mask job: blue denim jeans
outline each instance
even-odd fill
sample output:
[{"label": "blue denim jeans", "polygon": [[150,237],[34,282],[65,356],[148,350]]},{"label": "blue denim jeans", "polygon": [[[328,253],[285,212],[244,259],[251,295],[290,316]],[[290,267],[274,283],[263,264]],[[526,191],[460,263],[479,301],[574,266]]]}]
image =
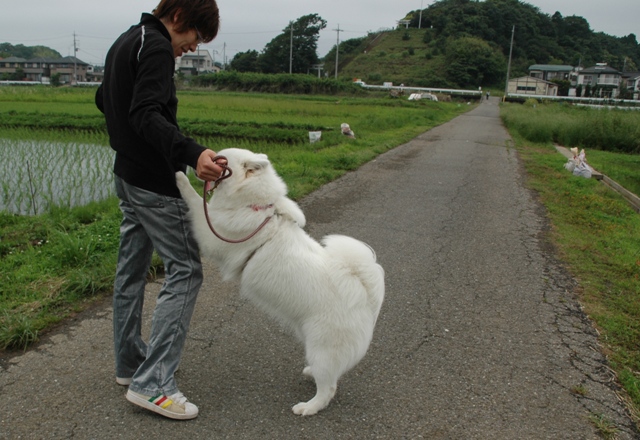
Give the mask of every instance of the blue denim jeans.
[{"label": "blue denim jeans", "polygon": [[[119,198],[123,218],[120,228],[120,246],[114,286],[113,315],[116,377],[133,377],[130,390],[147,395],[155,395],[161,392],[168,396],[179,391],[173,375],[179,363],[199,290],[202,283],[202,268],[197,244],[188,226],[186,215],[188,209],[183,200],[162,195],[131,186],[115,175],[116,191]],[[141,335],[142,313],[146,280],[154,248],[164,263],[165,279],[157,299],[148,343],[144,342]]]}]

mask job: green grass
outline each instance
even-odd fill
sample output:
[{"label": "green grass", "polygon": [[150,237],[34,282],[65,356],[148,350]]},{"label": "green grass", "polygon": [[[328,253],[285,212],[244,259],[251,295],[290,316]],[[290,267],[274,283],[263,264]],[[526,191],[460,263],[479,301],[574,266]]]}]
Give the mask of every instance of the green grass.
[{"label": "green grass", "polygon": [[[558,153],[550,142],[536,143],[526,139],[520,132],[521,124],[514,127],[507,124],[527,169],[529,185],[539,193],[541,202],[546,206],[552,225],[551,237],[558,249],[562,259],[568,263],[570,270],[579,282],[579,298],[586,311],[598,329],[611,365],[632,402],[631,407],[636,416],[640,415],[640,299],[640,217],[621,196],[598,181],[574,176],[563,168],[566,158]],[[586,156],[592,165],[620,183],[637,184],[638,156],[634,155],[588,150]],[[508,105],[503,107],[503,114],[511,111]],[[537,123],[535,115],[531,116],[532,123]]]},{"label": "green grass", "polygon": [[[455,86],[446,80],[446,65],[442,51],[438,49],[436,40],[424,43],[424,34],[431,31],[425,29],[399,29],[392,32],[382,32],[376,36],[372,35],[360,46],[351,53],[341,55],[340,64],[340,76],[350,78],[359,78],[370,84],[381,85],[385,82],[392,82],[396,85],[403,84],[419,87],[439,87],[450,88]],[[328,71],[335,67],[331,59],[326,62]],[[356,57],[358,62],[348,62]],[[406,35],[410,36],[408,40],[402,38]]]},{"label": "green grass", "polygon": [[503,105],[502,118],[507,126],[517,131],[525,139],[532,142],[555,142],[567,147],[579,147],[588,149],[633,154],[640,154],[640,111],[630,110],[597,109],[584,107],[577,107],[564,103],[541,104],[532,99],[523,104],[509,104]]},{"label": "green grass", "polygon": [[598,150],[587,150],[586,153],[588,163],[600,172],[610,177],[625,188],[635,194],[640,196],[640,154],[630,154],[606,152]]},{"label": "green grass", "polygon": [[[179,120],[184,131],[215,150],[238,147],[266,153],[289,187],[291,197],[297,199],[382,153],[468,110],[467,105],[372,98],[358,98],[339,96],[290,96],[190,91],[181,91],[178,95],[180,101]],[[24,349],[38,339],[39,335],[53,325],[84,307],[94,299],[110,294],[115,268],[121,215],[115,197],[83,206],[55,208],[36,216],[20,216],[0,211],[0,349]],[[0,86],[0,137],[14,141],[29,140],[40,146],[43,168],[37,171],[41,177],[57,179],[70,169],[69,162],[52,158],[51,149],[54,144],[91,144],[98,148],[108,148],[103,117],[93,105],[94,89],[11,88]],[[0,184],[6,197],[20,198],[15,193],[23,192],[23,198],[32,197],[28,177],[15,181],[5,177]],[[14,154],[18,157],[7,170],[18,169],[26,159],[17,142],[7,142],[2,156]],[[341,122],[347,122],[356,132],[356,139],[347,139],[339,130]],[[308,131],[322,130],[322,141],[309,144]],[[95,185],[95,173],[87,173],[89,181],[77,180],[78,186]],[[161,263],[156,257],[151,272],[163,269]],[[75,155],[73,148],[64,147],[64,154]],[[40,192],[46,189],[45,182],[37,185]]]},{"label": "green grass", "polygon": [[114,198],[73,209],[63,208],[53,209],[47,214],[36,216],[17,216],[0,211],[0,348],[25,348],[37,339],[40,332],[72,313],[79,310],[98,293],[107,291],[112,284],[118,245],[118,228],[121,216]]}]

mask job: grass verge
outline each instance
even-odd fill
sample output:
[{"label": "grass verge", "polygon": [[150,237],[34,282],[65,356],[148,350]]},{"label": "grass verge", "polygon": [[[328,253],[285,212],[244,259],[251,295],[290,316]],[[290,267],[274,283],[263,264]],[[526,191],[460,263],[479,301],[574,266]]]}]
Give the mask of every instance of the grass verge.
[{"label": "grass verge", "polygon": [[[551,237],[558,247],[561,258],[568,264],[580,287],[578,294],[582,304],[601,334],[601,340],[611,365],[629,397],[631,410],[638,421],[640,414],[640,297],[640,217],[621,196],[598,181],[574,176],[563,168],[566,159],[556,151],[551,143],[533,143],[524,139],[515,129],[512,134],[528,174],[528,184],[538,192],[541,201],[545,206],[552,224]],[[599,161],[614,153],[601,152],[591,162],[594,167],[599,168]],[[617,175],[611,174],[613,180],[618,180]]]}]

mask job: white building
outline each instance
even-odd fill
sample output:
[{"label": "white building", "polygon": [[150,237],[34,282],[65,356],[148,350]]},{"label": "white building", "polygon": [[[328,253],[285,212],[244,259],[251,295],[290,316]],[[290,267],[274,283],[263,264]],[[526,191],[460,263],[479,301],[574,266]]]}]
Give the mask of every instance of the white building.
[{"label": "white building", "polygon": [[198,48],[196,52],[184,54],[184,55],[176,59],[176,71],[181,72],[186,75],[196,75],[206,73],[217,73],[221,69],[214,64],[214,61],[209,51],[205,49]]},{"label": "white building", "polygon": [[558,90],[558,86],[554,83],[530,76],[520,77],[521,78],[510,79],[508,83],[508,94],[524,94],[542,96],[557,96]]}]

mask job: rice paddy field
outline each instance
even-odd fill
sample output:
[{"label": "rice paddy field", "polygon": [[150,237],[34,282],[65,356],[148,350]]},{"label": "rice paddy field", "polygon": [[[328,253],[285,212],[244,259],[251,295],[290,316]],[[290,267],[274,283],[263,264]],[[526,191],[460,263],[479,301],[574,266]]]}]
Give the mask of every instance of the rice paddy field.
[{"label": "rice paddy field", "polygon": [[[181,92],[179,118],[182,131],[216,151],[230,147],[239,147],[267,153],[290,187],[292,197],[297,198],[367,160],[468,109],[466,105],[447,103],[408,102],[386,98],[361,98],[326,96],[304,96],[219,93],[209,92]],[[94,104],[93,89],[0,88],[0,150],[3,155],[0,209],[22,214],[43,213],[50,205],[76,206],[85,202],[94,194],[98,200],[109,194],[109,163],[112,159],[105,130],[103,117]],[[348,139],[339,132],[342,122],[348,123],[356,133],[356,140]],[[309,136],[310,131],[321,131],[321,141],[310,145]],[[318,170],[308,162],[319,164],[320,160],[328,161]],[[66,179],[75,179],[68,185]]]},{"label": "rice paddy field", "polygon": [[[24,349],[38,339],[42,332],[99,298],[110,294],[115,269],[121,214],[113,191],[112,156],[103,116],[94,105],[95,88],[0,87],[0,295],[0,350]],[[322,96],[216,92],[209,89],[201,91],[180,91],[178,119],[183,132],[216,151],[229,147],[238,147],[266,153],[289,187],[291,197],[297,199],[382,153],[468,110],[467,103],[412,102],[381,96]],[[355,132],[356,140],[341,134],[340,125],[347,122]],[[309,135],[312,131],[322,133],[319,141],[311,144]],[[162,271],[162,262],[156,258],[150,272]]]}]

